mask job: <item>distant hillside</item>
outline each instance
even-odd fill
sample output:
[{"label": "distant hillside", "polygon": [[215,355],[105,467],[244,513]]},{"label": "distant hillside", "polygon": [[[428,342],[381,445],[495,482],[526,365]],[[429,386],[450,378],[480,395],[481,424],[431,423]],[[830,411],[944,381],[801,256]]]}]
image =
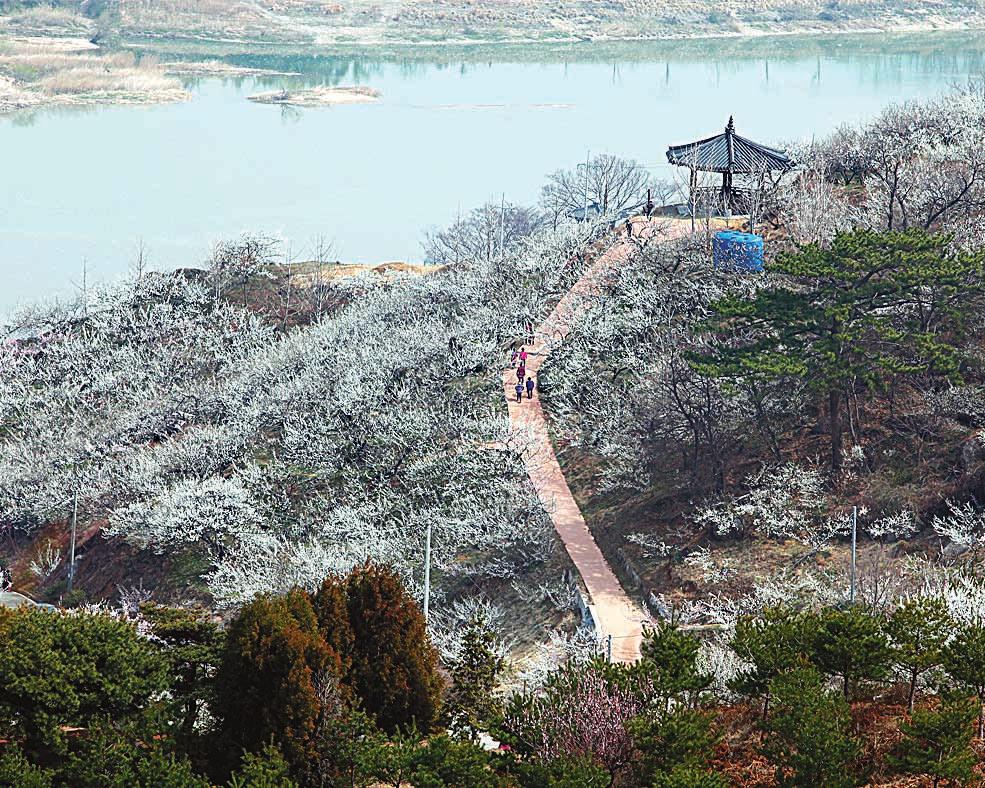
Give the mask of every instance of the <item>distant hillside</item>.
[{"label": "distant hillside", "polygon": [[878,30],[950,29],[978,26],[983,4],[977,0],[938,2],[931,0],[766,0],[745,3],[710,0],[625,0],[577,0],[560,4],[543,0],[422,0],[374,2],[367,0],[260,0],[254,3],[231,0],[127,0],[41,3],[34,0],[2,0],[0,10],[12,28],[33,32],[53,26],[64,29],[71,15],[99,21],[102,36],[122,35],[123,39],[173,37],[214,40],[312,44],[439,43],[494,41],[662,38]]}]

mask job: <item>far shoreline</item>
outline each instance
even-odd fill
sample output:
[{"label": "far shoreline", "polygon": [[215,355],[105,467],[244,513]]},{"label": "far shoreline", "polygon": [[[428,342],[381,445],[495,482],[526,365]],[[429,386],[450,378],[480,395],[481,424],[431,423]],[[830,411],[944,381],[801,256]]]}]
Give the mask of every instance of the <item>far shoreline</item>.
[{"label": "far shoreline", "polygon": [[[861,42],[879,44],[866,51],[874,51],[889,45],[910,40],[916,43],[932,38],[966,37],[980,41],[985,53],[985,18],[942,25],[929,23],[890,26],[796,28],[773,30],[750,28],[740,31],[726,31],[676,35],[658,33],[624,36],[560,37],[453,38],[437,39],[384,38],[376,40],[323,42],[215,39],[195,37],[145,35],[126,37],[120,41],[120,48],[161,52],[234,56],[387,57],[414,59],[437,53],[473,56],[480,59],[491,54],[520,54],[531,52],[577,55],[609,47],[623,49],[638,45],[667,50],[662,54],[669,54],[681,48],[699,50],[708,44],[719,45],[733,44],[742,49],[764,49],[763,53],[743,52],[746,56],[769,53],[771,42],[803,41],[812,48],[823,50],[830,46],[841,48],[846,40],[857,39]],[[707,57],[708,52],[694,52]]]}]

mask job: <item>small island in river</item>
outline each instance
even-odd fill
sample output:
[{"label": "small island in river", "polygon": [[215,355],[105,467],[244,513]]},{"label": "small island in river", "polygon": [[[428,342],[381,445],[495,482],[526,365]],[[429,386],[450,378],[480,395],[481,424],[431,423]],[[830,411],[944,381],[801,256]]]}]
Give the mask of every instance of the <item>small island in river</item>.
[{"label": "small island in river", "polygon": [[373,103],[380,100],[381,92],[372,88],[360,86],[351,86],[347,87],[316,87],[297,90],[281,90],[261,93],[248,96],[249,100],[257,103],[296,106],[327,106],[343,104]]}]

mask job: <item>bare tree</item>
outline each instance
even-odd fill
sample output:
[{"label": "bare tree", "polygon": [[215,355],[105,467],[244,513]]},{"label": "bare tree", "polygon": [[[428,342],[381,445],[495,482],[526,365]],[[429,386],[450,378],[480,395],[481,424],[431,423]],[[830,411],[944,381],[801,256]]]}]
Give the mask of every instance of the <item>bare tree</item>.
[{"label": "bare tree", "polygon": [[645,202],[647,188],[653,188],[654,183],[645,167],[636,160],[601,153],[573,170],[558,170],[551,175],[541,193],[541,204],[548,214],[556,217],[561,213],[568,213],[585,208],[586,196],[590,205],[594,204],[603,215]]},{"label": "bare tree", "polygon": [[827,176],[831,169],[825,151],[812,146],[798,154],[799,172],[779,190],[776,199],[782,208],[780,213],[792,239],[798,244],[819,243],[829,241],[837,231],[848,228],[852,210],[842,195],[841,187],[836,186]]},{"label": "bare tree", "polygon": [[491,202],[477,208],[444,229],[433,229],[427,233],[424,243],[425,260],[429,263],[453,263],[472,260],[489,262],[500,258],[519,241],[535,232],[542,225],[542,218],[536,210],[508,203],[498,204]]},{"label": "bare tree", "polygon": [[249,283],[258,276],[269,276],[269,266],[275,262],[280,244],[276,239],[263,235],[246,234],[235,240],[220,242],[214,247],[209,264],[210,272],[217,295],[239,287],[244,301],[248,295]]}]

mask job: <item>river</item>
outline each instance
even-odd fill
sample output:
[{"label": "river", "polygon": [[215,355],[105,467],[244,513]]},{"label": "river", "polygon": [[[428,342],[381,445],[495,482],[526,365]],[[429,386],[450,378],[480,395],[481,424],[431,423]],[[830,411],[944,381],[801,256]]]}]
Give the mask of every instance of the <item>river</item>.
[{"label": "river", "polygon": [[[281,54],[227,56],[230,63],[304,72],[302,77],[203,79],[188,83],[193,99],[182,104],[45,110],[0,119],[0,316],[20,304],[69,294],[81,284],[83,267],[90,282],[126,275],[142,242],[153,268],[201,265],[214,241],[252,230],[280,237],[292,258],[308,258],[318,237],[334,243],[335,255],[346,261],[420,260],[422,234],[485,201],[534,202],[548,172],[582,162],[590,150],[637,158],[658,175],[669,176],[664,157],[666,146],[717,133],[734,114],[738,133],[773,144],[827,134],[840,124],[870,117],[890,102],[936,95],[983,72],[985,44],[970,35],[926,34],[919,36],[624,44],[436,50],[310,57]],[[380,104],[291,109],[248,102],[246,96],[259,90],[315,84],[368,85],[383,91]]]}]

